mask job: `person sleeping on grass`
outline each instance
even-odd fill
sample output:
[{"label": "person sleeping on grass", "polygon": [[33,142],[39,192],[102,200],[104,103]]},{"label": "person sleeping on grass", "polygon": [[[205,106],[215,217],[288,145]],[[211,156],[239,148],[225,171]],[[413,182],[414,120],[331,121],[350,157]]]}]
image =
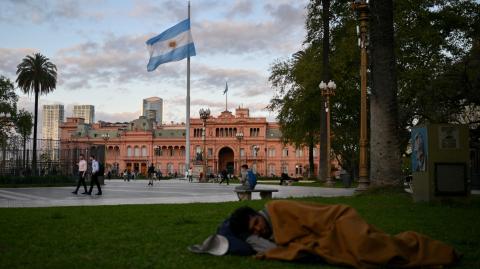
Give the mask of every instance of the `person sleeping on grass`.
[{"label": "person sleeping on grass", "polygon": [[254,255],[260,259],[270,259],[292,261],[308,260],[313,261],[322,261],[333,265],[348,266],[358,268],[374,268],[379,266],[437,268],[453,264],[459,260],[460,256],[452,247],[442,242],[412,231],[405,232],[394,235],[390,235],[369,224],[352,208],[346,205],[328,205],[295,201],[277,200],[268,202],[263,210],[257,211],[249,207],[241,207],[237,209],[219,227],[216,235],[210,237],[201,245],[195,245],[201,249],[189,248],[194,252],[205,252],[217,255],[229,254],[234,255]]}]

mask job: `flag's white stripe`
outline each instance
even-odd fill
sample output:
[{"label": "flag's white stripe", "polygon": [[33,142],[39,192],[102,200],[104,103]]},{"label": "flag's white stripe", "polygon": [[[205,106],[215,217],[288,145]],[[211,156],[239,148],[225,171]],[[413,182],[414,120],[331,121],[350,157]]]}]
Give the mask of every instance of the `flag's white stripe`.
[{"label": "flag's white stripe", "polygon": [[[170,52],[178,48],[186,45],[193,42],[192,36],[190,31],[185,31],[178,35],[173,38],[163,41],[154,43],[154,44],[148,46],[149,51],[150,53],[150,57],[154,57],[169,53]],[[172,43],[176,44],[174,45],[176,46],[172,47]]]},{"label": "flag's white stripe", "polygon": [[149,72],[155,70],[155,68],[159,65],[167,62],[178,61],[185,58],[189,56],[196,56],[194,44],[193,42],[181,47],[180,47],[165,54],[160,55],[155,57],[151,57],[148,64],[147,65],[147,69]]}]

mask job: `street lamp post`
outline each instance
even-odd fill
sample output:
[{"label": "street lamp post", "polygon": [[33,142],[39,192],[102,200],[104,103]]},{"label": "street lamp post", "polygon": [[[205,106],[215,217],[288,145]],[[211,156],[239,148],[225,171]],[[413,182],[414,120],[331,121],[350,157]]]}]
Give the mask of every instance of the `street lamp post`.
[{"label": "street lamp post", "polygon": [[330,126],[330,96],[336,95],[335,94],[336,86],[335,82],[334,82],[330,80],[327,85],[323,80],[319,85],[319,87],[321,91],[322,96],[326,97],[325,98],[326,125],[327,141],[326,146],[326,150],[328,159],[326,163],[327,163],[327,171],[326,184],[327,186],[331,186],[335,185],[331,178],[331,166],[330,153],[331,149]]},{"label": "street lamp post", "polygon": [[210,111],[207,107],[207,109],[200,109],[199,113],[200,115],[200,117],[203,121],[202,135],[203,143],[203,156],[204,164],[203,162],[204,167],[203,168],[203,172],[206,180],[207,176],[206,174],[207,170],[207,167],[208,163],[207,163],[206,144],[206,122],[210,115]]},{"label": "street lamp post", "polygon": [[367,28],[369,8],[368,7],[368,0],[355,0],[352,5],[353,9],[356,11],[359,23],[359,44],[361,51],[361,64],[360,68],[361,88],[361,100],[360,123],[360,139],[359,143],[360,147],[359,149],[360,153],[359,160],[359,184],[356,191],[366,191],[369,187],[370,183],[368,171],[367,148],[368,144],[367,129],[367,47],[368,43],[367,36]]},{"label": "street lamp post", "polygon": [[241,131],[239,132],[237,132],[235,136],[236,136],[236,137],[239,142],[239,149],[238,151],[239,155],[239,159],[238,168],[237,168],[240,172],[240,166],[242,165],[241,146],[241,141],[243,140],[244,136],[243,132]]},{"label": "street lamp post", "polygon": [[104,169],[105,169],[107,165],[106,166],[107,158],[107,142],[108,142],[110,138],[109,133],[104,133],[103,135],[102,133],[102,138],[104,141],[104,147],[105,151],[104,156]]}]

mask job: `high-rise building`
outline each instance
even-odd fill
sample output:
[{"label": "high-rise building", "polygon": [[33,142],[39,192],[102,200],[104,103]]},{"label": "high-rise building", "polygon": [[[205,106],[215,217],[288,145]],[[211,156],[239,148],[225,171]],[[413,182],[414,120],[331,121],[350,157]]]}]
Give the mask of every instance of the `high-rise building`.
[{"label": "high-rise building", "polygon": [[144,99],[143,100],[143,116],[147,117],[147,118],[155,120],[158,124],[161,124],[163,119],[163,99],[162,99],[158,97],[152,97]]},{"label": "high-rise building", "polygon": [[41,147],[43,151],[44,157],[47,160],[57,160],[59,156],[59,150],[60,130],[60,126],[64,120],[64,106],[59,104],[54,105],[43,105],[43,112],[42,139]]},{"label": "high-rise building", "polygon": [[73,117],[76,117],[83,118],[85,123],[89,124],[93,124],[95,121],[95,110],[93,105],[74,105],[73,112]]}]

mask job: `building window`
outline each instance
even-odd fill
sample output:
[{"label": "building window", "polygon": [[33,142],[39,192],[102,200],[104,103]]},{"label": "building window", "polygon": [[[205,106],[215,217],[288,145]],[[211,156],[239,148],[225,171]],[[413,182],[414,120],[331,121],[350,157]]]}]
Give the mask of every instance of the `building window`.
[{"label": "building window", "polygon": [[142,156],[147,156],[147,150],[146,146],[142,146]]},{"label": "building window", "polygon": [[185,156],[185,148],[183,147],[181,147],[179,151],[180,155],[181,156]]},{"label": "building window", "polygon": [[127,155],[128,157],[132,156],[132,149],[129,145],[127,148]]},{"label": "building window", "polygon": [[168,163],[167,166],[167,173],[170,175],[174,174],[174,167],[172,163]]},{"label": "building window", "polygon": [[179,173],[183,176],[186,170],[185,169],[185,164],[183,163],[179,163],[178,168]]},{"label": "building window", "polygon": [[303,166],[301,164],[297,164],[295,167],[295,173],[296,175],[300,175],[300,177],[303,173]]},{"label": "building window", "polygon": [[275,165],[273,164],[269,164],[268,167],[268,176],[276,175],[275,174]]},{"label": "building window", "polygon": [[257,137],[259,136],[260,128],[250,128],[250,136],[253,137]]},{"label": "building window", "polygon": [[288,148],[283,148],[282,152],[282,156],[284,157],[288,157]]},{"label": "building window", "polygon": [[242,148],[240,150],[240,156],[243,157],[245,156],[245,150],[246,149]]},{"label": "building window", "polygon": [[284,173],[288,175],[288,166],[286,164],[282,164],[281,170],[283,174]]},{"label": "building window", "polygon": [[296,148],[295,153],[296,153],[296,157],[303,157],[303,149],[301,148]]},{"label": "building window", "polygon": [[252,169],[253,173],[257,174],[257,164],[255,163],[252,164]]},{"label": "building window", "polygon": [[168,151],[169,149],[169,156],[171,156],[169,157],[174,156],[174,151],[173,147],[169,147]]},{"label": "building window", "polygon": [[256,151],[255,148],[256,147],[252,147],[251,155],[254,157],[257,157],[258,156],[258,152],[261,150],[258,148],[260,150]]},{"label": "building window", "polygon": [[135,146],[134,149],[134,156],[140,156],[140,148],[137,146]]},{"label": "building window", "polygon": [[268,157],[275,157],[275,148],[269,148],[268,151]]},{"label": "building window", "polygon": [[313,156],[314,158],[317,157],[317,148],[313,148]]},{"label": "building window", "polygon": [[213,155],[213,149],[212,148],[208,148],[208,157],[212,157]]},{"label": "building window", "polygon": [[162,148],[160,147],[156,147],[154,151],[155,156],[162,156],[163,154]]}]

